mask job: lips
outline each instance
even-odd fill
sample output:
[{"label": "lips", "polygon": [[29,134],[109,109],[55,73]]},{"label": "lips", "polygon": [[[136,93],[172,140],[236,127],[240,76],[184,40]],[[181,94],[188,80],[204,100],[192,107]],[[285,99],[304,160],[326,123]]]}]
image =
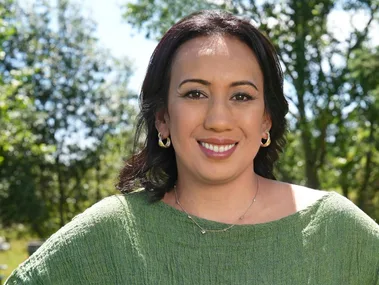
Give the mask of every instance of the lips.
[{"label": "lips", "polygon": [[234,140],[222,138],[206,138],[208,139],[203,139],[198,141],[198,143],[201,149],[206,156],[212,158],[223,159],[228,157],[233,153],[237,146],[238,142]]},{"label": "lips", "polygon": [[199,143],[203,146],[203,147],[207,149],[218,153],[219,152],[224,152],[229,150],[233,148],[236,144],[220,145],[213,144],[202,142]]}]

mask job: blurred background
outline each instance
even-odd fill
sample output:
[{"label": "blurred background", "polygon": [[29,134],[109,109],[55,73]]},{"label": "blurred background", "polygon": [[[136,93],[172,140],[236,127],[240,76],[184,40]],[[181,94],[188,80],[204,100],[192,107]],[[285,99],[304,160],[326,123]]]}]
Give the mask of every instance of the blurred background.
[{"label": "blurred background", "polygon": [[192,0],[112,0],[0,0],[0,275],[6,276],[33,251],[37,240],[43,240],[85,209],[106,196],[117,193],[115,185],[120,167],[131,153],[135,118],[138,113],[138,94],[150,56],[159,38],[176,21],[189,13],[203,9],[223,9],[250,20],[272,40],[279,53],[285,76],[284,89],[290,105],[290,112],[287,117],[289,125],[286,149],[276,167],[277,179],[316,188],[339,192],[350,199],[375,220],[379,219],[379,101],[379,0],[349,0],[339,1],[317,0],[302,1],[296,0],[212,0],[208,1]]}]

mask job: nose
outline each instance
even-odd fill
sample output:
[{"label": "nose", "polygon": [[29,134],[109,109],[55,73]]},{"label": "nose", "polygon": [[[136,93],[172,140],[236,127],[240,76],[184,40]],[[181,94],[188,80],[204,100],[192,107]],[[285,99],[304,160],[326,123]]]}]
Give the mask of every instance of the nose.
[{"label": "nose", "polygon": [[232,129],[234,120],[231,108],[226,100],[220,99],[211,99],[209,101],[206,116],[204,122],[204,128],[208,130],[212,130],[218,132],[228,131]]}]

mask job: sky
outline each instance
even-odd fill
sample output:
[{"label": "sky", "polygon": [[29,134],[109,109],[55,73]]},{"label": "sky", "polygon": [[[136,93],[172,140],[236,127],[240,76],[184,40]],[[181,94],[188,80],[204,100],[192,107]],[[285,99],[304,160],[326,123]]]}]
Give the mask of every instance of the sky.
[{"label": "sky", "polygon": [[120,3],[125,3],[127,0],[82,0],[80,5],[83,5],[84,12],[88,12],[90,17],[98,24],[97,35],[99,39],[101,46],[109,49],[112,54],[118,58],[127,57],[132,60],[134,68],[134,72],[130,82],[130,88],[134,91],[139,91],[147,68],[150,57],[158,42],[152,40],[148,40],[144,37],[143,33],[139,33],[135,30],[122,19],[121,14]]}]

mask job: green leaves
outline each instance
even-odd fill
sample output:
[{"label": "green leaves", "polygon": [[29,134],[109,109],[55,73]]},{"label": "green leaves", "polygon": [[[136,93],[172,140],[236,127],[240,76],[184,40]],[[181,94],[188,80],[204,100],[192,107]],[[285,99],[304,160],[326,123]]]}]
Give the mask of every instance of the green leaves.
[{"label": "green leaves", "polygon": [[[46,1],[33,0],[28,8],[9,0],[0,4],[0,55],[4,58],[0,63],[0,173],[0,226],[9,226],[14,223],[22,223],[30,226],[32,230],[42,236],[48,235],[75,215],[108,193],[114,191],[113,182],[107,178],[118,174],[115,165],[120,165],[128,147],[117,149],[110,149],[108,142],[115,138],[125,141],[129,135],[133,118],[133,111],[127,86],[131,71],[130,62],[126,59],[118,61],[110,56],[109,52],[100,48],[94,35],[95,25],[91,20],[83,17],[79,7],[66,0],[60,0],[55,8]],[[94,174],[100,171],[103,159],[109,156],[110,151],[113,156],[112,166],[104,167],[100,182]]]},{"label": "green leaves", "polygon": [[220,6],[210,1],[200,1],[194,0],[182,1],[172,0],[164,1],[158,0],[154,1],[150,0],[144,0],[133,3],[128,3],[123,6],[123,16],[127,21],[129,23],[140,31],[146,32],[146,38],[159,38],[164,33],[179,19],[193,12],[205,9],[216,9]]}]

